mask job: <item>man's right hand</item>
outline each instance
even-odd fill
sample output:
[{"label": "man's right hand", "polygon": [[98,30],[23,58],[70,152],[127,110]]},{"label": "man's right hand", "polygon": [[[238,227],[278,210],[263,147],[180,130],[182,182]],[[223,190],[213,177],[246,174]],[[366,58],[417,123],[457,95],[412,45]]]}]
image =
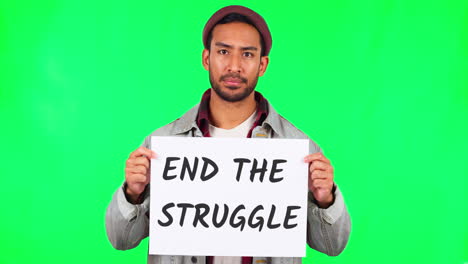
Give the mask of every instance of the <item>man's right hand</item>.
[{"label": "man's right hand", "polygon": [[125,179],[127,184],[126,193],[127,197],[131,199],[130,203],[136,203],[139,197],[142,193],[147,185],[150,181],[150,159],[156,158],[156,153],[144,147],[141,147],[136,150],[132,152],[126,162],[125,173]]}]

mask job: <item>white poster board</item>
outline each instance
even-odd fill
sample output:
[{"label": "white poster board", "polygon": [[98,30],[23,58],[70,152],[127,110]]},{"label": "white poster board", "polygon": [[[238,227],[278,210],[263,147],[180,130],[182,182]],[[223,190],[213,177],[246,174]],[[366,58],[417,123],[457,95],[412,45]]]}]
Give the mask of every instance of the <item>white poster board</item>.
[{"label": "white poster board", "polygon": [[308,153],[308,140],[295,139],[203,138],[152,137],[151,147],[158,157],[151,160],[151,168],[149,248],[149,254],[168,255],[238,256],[304,257],[306,252],[307,208],[307,185],[308,165],[303,159]]}]

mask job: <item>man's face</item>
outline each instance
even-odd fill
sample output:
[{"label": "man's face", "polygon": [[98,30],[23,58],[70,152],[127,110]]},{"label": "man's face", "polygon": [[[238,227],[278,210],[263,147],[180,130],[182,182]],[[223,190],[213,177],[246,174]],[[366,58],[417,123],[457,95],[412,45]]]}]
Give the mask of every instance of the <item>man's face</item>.
[{"label": "man's face", "polygon": [[203,52],[203,64],[205,69],[209,71],[210,82],[213,89],[218,96],[222,99],[229,102],[236,102],[241,101],[251,95],[256,86],[259,76],[263,75],[266,69],[268,62],[268,56],[261,57],[260,33],[254,27],[248,24],[239,22],[234,22],[226,24],[220,24],[214,27],[212,34],[212,39],[209,52],[206,48]]}]

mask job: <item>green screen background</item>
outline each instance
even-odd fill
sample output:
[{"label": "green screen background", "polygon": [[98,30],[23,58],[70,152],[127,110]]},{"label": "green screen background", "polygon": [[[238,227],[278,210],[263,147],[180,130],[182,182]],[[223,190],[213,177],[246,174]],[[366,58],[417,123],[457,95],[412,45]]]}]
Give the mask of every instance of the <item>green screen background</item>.
[{"label": "green screen background", "polygon": [[192,1],[68,0],[12,1],[2,0],[0,4],[0,83],[1,143],[0,263],[146,263],[147,239],[136,249],[125,251],[113,250],[105,234],[104,213],[113,193],[123,182],[125,159],[154,130],[174,120],[199,101],[203,91],[209,87],[208,74],[201,66],[201,34],[204,24],[215,10],[229,4],[243,4],[261,13],[268,23],[274,40],[269,68],[257,87],[279,112],[318,143],[335,166],[335,178],[343,193],[352,221],[352,233],[346,249],[340,256],[332,258],[308,248],[305,263],[468,263],[467,203],[466,194],[468,131],[468,5],[465,0],[295,1]]}]

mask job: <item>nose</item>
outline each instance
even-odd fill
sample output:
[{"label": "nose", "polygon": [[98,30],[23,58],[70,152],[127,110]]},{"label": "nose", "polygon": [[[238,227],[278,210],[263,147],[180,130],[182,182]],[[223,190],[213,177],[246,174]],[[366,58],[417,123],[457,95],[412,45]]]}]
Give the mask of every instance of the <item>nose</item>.
[{"label": "nose", "polygon": [[231,72],[235,72],[240,73],[241,71],[241,60],[238,55],[234,54],[233,55],[232,57],[231,55],[229,60],[228,67],[228,71]]}]

